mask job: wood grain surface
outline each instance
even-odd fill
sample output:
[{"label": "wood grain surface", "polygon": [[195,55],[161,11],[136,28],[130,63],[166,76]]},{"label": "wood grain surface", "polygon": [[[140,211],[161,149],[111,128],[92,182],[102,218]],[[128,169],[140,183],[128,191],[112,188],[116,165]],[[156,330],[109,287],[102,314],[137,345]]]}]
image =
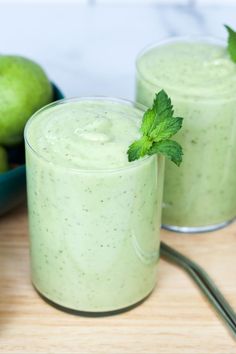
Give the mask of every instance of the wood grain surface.
[{"label": "wood grain surface", "polygon": [[[52,307],[43,301],[33,289],[30,280],[28,247],[27,214],[25,205],[0,218],[0,353],[22,353],[26,354],[40,353],[55,354],[59,353],[134,354],[162,354],[208,354],[236,354],[236,341],[215,313],[189,277],[181,270],[161,260],[159,270],[158,284],[152,295],[140,306],[128,312],[111,317],[101,318],[86,318],[64,313]],[[171,233],[166,231],[161,231],[162,239],[167,243],[192,258],[204,267],[216,282],[236,310],[236,223],[214,233],[192,235]]]}]

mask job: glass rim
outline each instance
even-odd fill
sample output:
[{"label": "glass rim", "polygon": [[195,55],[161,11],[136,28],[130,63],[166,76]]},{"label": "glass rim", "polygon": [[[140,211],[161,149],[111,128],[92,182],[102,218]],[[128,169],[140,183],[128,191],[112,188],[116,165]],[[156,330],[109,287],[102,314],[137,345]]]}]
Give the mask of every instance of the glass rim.
[{"label": "glass rim", "polygon": [[[200,41],[210,43],[216,43],[222,46],[222,47],[226,46],[226,40],[216,36],[206,35],[185,35],[181,36],[178,36],[166,37],[158,41],[153,42],[145,46],[137,55],[135,62],[136,74],[140,76],[142,80],[152,86],[155,86],[155,83],[144,75],[141,73],[138,63],[139,65],[139,60],[147,53],[151,50],[155,48],[161,47],[163,45],[170,43],[172,43],[184,41],[188,42],[195,41]],[[165,86],[168,91],[169,87],[170,86]],[[160,84],[162,84],[161,82],[160,80]]]},{"label": "glass rim", "polygon": [[32,123],[41,113],[54,107],[69,103],[84,101],[98,101],[113,102],[128,105],[138,109],[144,113],[148,108],[144,105],[140,103],[125,99],[117,97],[103,96],[86,96],[84,97],[80,97],[64,98],[50,103],[44,106],[38,110],[30,117],[25,126],[24,131],[24,139],[26,144],[29,148],[38,158],[46,163],[56,167],[57,168],[69,171],[73,173],[79,174],[106,173],[115,173],[126,170],[133,169],[141,165],[150,159],[153,159],[155,155],[147,156],[135,161],[129,162],[129,164],[125,166],[117,168],[104,168],[100,169],[92,168],[87,169],[78,167],[62,166],[60,164],[49,160],[36,150],[32,145],[29,140],[29,130]]}]

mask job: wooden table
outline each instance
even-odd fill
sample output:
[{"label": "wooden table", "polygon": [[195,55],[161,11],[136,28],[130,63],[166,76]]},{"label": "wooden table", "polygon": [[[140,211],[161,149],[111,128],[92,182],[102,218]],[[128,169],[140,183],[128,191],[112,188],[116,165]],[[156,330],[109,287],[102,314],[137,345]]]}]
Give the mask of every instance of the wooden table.
[{"label": "wooden table", "polygon": [[[157,288],[151,296],[143,304],[129,312],[111,317],[101,318],[85,318],[63,313],[44,302],[33,289],[30,282],[27,230],[27,219],[26,208],[23,206],[0,218],[0,353],[31,353],[69,353],[124,354],[155,353],[204,354],[208,353],[221,354],[231,354],[236,353],[236,342],[189,277],[181,270],[161,260],[159,270],[159,279]],[[178,234],[162,231],[162,239],[169,244],[191,257],[205,267],[221,289],[234,308],[236,308],[236,223],[228,227],[213,233],[194,235]]]}]

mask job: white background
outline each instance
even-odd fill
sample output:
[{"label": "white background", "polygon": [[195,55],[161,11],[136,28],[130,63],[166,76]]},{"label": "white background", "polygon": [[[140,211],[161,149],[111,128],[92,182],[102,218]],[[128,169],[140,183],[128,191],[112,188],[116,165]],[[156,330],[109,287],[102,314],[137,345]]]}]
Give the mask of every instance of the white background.
[{"label": "white background", "polygon": [[4,4],[0,1],[0,49],[1,53],[19,54],[32,58],[43,66],[52,80],[57,83],[67,97],[95,95],[107,95],[134,99],[135,75],[135,58],[142,48],[151,43],[170,36],[195,34],[219,36],[226,39],[226,33],[223,27],[224,22],[236,28],[236,1],[222,0],[220,5],[212,4],[213,0],[181,1],[148,0],[138,1],[100,0],[68,1],[36,1],[32,0],[27,2],[16,1],[13,3],[9,0]]},{"label": "white background", "polygon": [[163,5],[172,4],[210,4],[221,5],[223,6],[229,4],[236,4],[236,0],[22,0],[0,0],[0,3],[29,3],[33,4],[40,3],[47,4],[52,3],[56,4],[61,3],[68,4],[72,3],[83,4],[91,4],[95,5],[100,4],[117,4],[126,5],[131,4],[135,5],[140,4],[165,4]]}]

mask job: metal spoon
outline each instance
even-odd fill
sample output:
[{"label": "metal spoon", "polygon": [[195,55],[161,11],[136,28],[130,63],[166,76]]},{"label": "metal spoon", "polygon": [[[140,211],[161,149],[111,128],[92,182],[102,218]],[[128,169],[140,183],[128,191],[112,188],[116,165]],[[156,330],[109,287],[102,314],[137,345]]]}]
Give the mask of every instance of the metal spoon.
[{"label": "metal spoon", "polygon": [[210,302],[218,313],[228,326],[235,336],[236,334],[236,314],[235,312],[219,290],[213,281],[202,267],[188,258],[161,241],[161,256],[168,261],[177,265],[184,269],[192,278]]}]

